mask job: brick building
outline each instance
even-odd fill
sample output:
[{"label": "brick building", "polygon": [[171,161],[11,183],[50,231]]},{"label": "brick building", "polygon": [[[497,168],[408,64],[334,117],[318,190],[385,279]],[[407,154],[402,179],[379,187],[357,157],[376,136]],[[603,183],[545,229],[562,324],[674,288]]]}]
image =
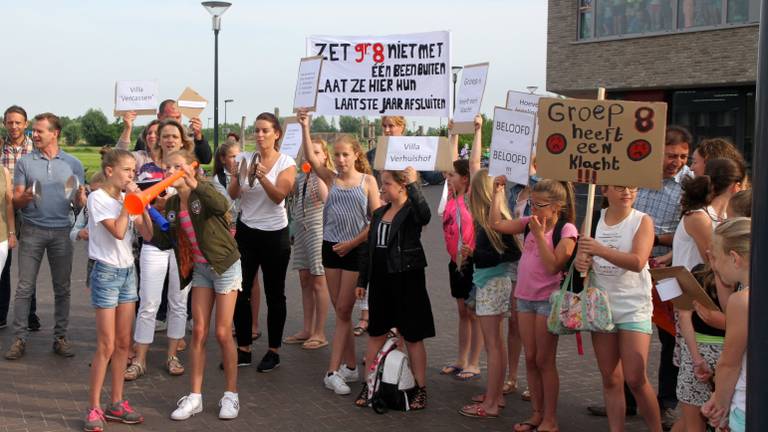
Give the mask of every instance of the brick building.
[{"label": "brick building", "polygon": [[668,122],[689,127],[694,135],[694,144],[705,138],[719,136],[729,137],[751,161],[754,120],[754,104],[757,63],[758,28],[760,0],[548,0],[547,90],[571,97],[594,98],[596,86],[606,86],[609,98],[635,100],[664,101],[668,103]]}]

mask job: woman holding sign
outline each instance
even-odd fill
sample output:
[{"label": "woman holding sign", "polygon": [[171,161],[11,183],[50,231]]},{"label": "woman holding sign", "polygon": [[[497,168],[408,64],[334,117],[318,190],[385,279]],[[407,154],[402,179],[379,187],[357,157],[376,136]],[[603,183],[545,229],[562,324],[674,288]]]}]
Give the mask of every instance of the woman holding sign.
[{"label": "woman holding sign", "polygon": [[252,162],[249,169],[252,185],[240,184],[239,176],[233,176],[227,191],[233,199],[240,197],[240,214],[236,228],[236,238],[243,262],[242,294],[238,296],[235,314],[235,323],[238,346],[238,365],[247,365],[251,364],[252,324],[252,311],[250,302],[251,290],[256,273],[262,268],[267,306],[268,350],[257,367],[258,372],[268,372],[281,365],[278,350],[281,346],[286,315],[285,281],[291,250],[285,199],[293,190],[296,174],[295,159],[278,151],[277,143],[283,132],[279,121],[273,114],[265,112],[256,117],[255,132],[258,150],[255,154],[247,152],[243,155]]},{"label": "woman holding sign", "polygon": [[352,391],[346,383],[358,381],[359,375],[356,365],[351,317],[355,301],[355,290],[359,273],[359,262],[368,234],[370,214],[380,206],[378,188],[359,142],[348,135],[343,135],[336,140],[333,147],[334,162],[339,174],[326,167],[313,151],[309,134],[309,120],[306,111],[300,111],[297,115],[303,131],[303,148],[312,169],[325,183],[329,189],[324,211],[322,258],[331,300],[336,312],[336,325],[329,367],[324,381],[325,387],[340,395],[347,395]]},{"label": "woman holding sign", "polygon": [[591,270],[592,276],[591,283],[607,294],[615,330],[611,332],[592,332],[593,346],[602,378],[604,396],[610,431],[624,431],[625,412],[624,381],[636,398],[641,413],[649,430],[662,432],[659,406],[647,376],[648,356],[652,331],[651,315],[652,311],[651,284],[648,262],[654,239],[653,220],[647,215],[632,208],[639,190],[635,187],[617,186],[604,186],[602,192],[608,203],[608,207],[602,210],[594,238],[586,236],[579,239],[575,268],[584,274]]},{"label": "woman holding sign", "polygon": [[[459,411],[461,415],[478,418],[495,418],[504,404],[503,387],[506,364],[501,328],[503,318],[510,315],[510,300],[512,292],[511,270],[510,266],[512,262],[519,260],[521,253],[513,236],[500,234],[491,227],[491,209],[493,193],[493,180],[488,174],[488,169],[481,169],[482,136],[482,117],[475,116],[475,134],[470,157],[470,209],[474,223],[475,239],[475,248],[471,254],[474,264],[473,282],[474,286],[467,302],[473,307],[476,315],[479,319],[487,354],[487,387],[484,395],[474,398],[474,403],[462,407]],[[505,202],[500,209],[503,219],[511,219]]]}]

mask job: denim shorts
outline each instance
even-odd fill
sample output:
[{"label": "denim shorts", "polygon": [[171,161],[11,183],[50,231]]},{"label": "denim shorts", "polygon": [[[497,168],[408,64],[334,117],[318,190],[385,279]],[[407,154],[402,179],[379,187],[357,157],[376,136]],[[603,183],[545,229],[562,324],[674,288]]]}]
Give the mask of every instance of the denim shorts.
[{"label": "denim shorts", "polygon": [[526,313],[534,313],[538,315],[549,316],[551,309],[551,305],[548,300],[536,301],[520,299],[518,298],[516,301],[516,308],[517,312]]},{"label": "denim shorts", "polygon": [[138,300],[135,271],[135,266],[121,268],[112,266],[96,261],[91,272],[90,277],[91,298],[93,307],[101,309],[116,308],[119,304],[137,302]]},{"label": "denim shorts", "polygon": [[242,291],[242,278],[241,263],[239,259],[223,273],[219,276],[209,264],[195,263],[193,272],[192,283],[192,287],[213,288],[215,293],[220,294],[227,294],[233,290]]}]

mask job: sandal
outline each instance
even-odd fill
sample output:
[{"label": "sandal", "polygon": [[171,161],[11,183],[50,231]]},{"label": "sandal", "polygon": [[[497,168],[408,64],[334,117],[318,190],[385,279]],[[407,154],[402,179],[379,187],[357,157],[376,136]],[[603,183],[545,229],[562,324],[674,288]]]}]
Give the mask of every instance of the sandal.
[{"label": "sandal", "polygon": [[364,383],[360,393],[359,394],[354,403],[357,407],[362,408],[368,407],[370,405],[370,401],[368,399],[368,388],[367,383]]},{"label": "sandal", "polygon": [[132,381],[137,379],[145,374],[146,370],[145,366],[137,362],[132,362],[126,369],[124,373],[124,381]]},{"label": "sandal", "polygon": [[183,374],[185,370],[184,367],[177,356],[169,356],[166,362],[167,372],[172,376],[178,376]]},{"label": "sandal", "polygon": [[283,343],[288,344],[302,344],[307,341],[310,337],[302,337],[294,335],[287,337],[283,339]]},{"label": "sandal", "polygon": [[457,365],[446,365],[441,369],[440,374],[443,375],[456,375],[462,372],[463,368]]},{"label": "sandal", "polygon": [[517,381],[515,380],[508,380],[504,382],[502,390],[503,395],[507,395],[511,393],[513,393],[517,391]]},{"label": "sandal", "polygon": [[309,339],[302,344],[302,348],[308,350],[314,350],[322,348],[326,346],[329,344],[327,340],[312,339]]},{"label": "sandal", "polygon": [[[516,432],[531,432],[538,431],[538,425],[533,423],[529,421],[523,421],[525,422],[521,422],[514,425],[513,430]],[[522,430],[521,427],[525,427]]]},{"label": "sandal", "polygon": [[[357,325],[353,330],[354,337],[355,336],[360,336],[367,332],[369,321],[368,319],[360,318]],[[362,324],[365,323],[364,325]]]},{"label": "sandal", "polygon": [[499,415],[489,413],[483,408],[481,404],[473,404],[462,407],[459,411],[459,413],[464,416],[474,418],[497,418]]},{"label": "sandal", "polygon": [[531,401],[531,394],[530,389],[527,389],[521,393],[521,399],[524,401]]},{"label": "sandal", "polygon": [[475,379],[479,379],[481,375],[481,372],[474,372],[466,370],[463,370],[455,375],[455,379],[462,381],[470,381]]},{"label": "sandal", "polygon": [[409,409],[412,411],[425,409],[427,404],[427,397],[426,386],[416,387],[410,399],[409,404]]}]

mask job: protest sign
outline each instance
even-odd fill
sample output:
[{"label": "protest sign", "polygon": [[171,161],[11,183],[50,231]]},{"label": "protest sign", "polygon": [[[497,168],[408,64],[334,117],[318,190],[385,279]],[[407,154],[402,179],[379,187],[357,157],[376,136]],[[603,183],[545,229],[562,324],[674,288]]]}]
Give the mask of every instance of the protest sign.
[{"label": "protest sign", "polygon": [[657,189],[661,188],[667,103],[657,102],[636,102],[616,100],[589,100],[542,98],[539,103],[538,120],[540,132],[537,141],[537,169],[541,177],[574,182],[604,185],[618,185]]},{"label": "protest sign", "polygon": [[181,113],[188,118],[192,118],[199,117],[200,115],[207,105],[207,100],[198,93],[189,87],[186,87],[177,100],[177,105]]},{"label": "protest sign", "polygon": [[419,171],[446,171],[452,169],[451,153],[447,137],[427,136],[384,136],[379,138],[374,164],[374,168],[378,170],[402,170],[409,166]]},{"label": "protest sign", "polygon": [[279,151],[297,160],[297,158],[302,146],[302,142],[303,134],[301,124],[298,122],[296,117],[289,117],[284,120],[283,127],[283,133],[279,142]]},{"label": "protest sign", "polygon": [[157,81],[117,81],[115,85],[115,105],[114,112],[115,116],[119,116],[127,112],[134,111],[138,115],[155,115],[159,104],[158,99],[159,90]]},{"label": "protest sign", "polygon": [[474,132],[474,119],[476,115],[480,113],[481,106],[486,85],[489,63],[480,63],[482,64],[468,65],[463,67],[460,81],[456,96],[456,105],[454,109],[453,124],[452,132],[468,134]]},{"label": "protest sign", "polygon": [[316,108],[317,98],[317,94],[321,71],[323,58],[320,56],[301,58],[294,98],[294,113],[301,109],[306,109],[313,112]]},{"label": "protest sign", "polygon": [[538,112],[539,100],[544,96],[540,95],[516,91],[508,91],[506,103],[506,108],[520,112],[531,114],[535,116]]},{"label": "protest sign", "polygon": [[450,117],[451,111],[451,78],[450,33],[446,31],[437,32],[384,36],[311,36],[307,38],[307,55],[324,57],[318,93],[316,112],[326,115],[380,116],[387,115]]},{"label": "protest sign", "polygon": [[528,184],[533,141],[534,119],[532,115],[511,110],[496,106],[494,110],[492,136],[490,150],[489,175],[493,176],[504,175],[509,181],[524,185]]}]

